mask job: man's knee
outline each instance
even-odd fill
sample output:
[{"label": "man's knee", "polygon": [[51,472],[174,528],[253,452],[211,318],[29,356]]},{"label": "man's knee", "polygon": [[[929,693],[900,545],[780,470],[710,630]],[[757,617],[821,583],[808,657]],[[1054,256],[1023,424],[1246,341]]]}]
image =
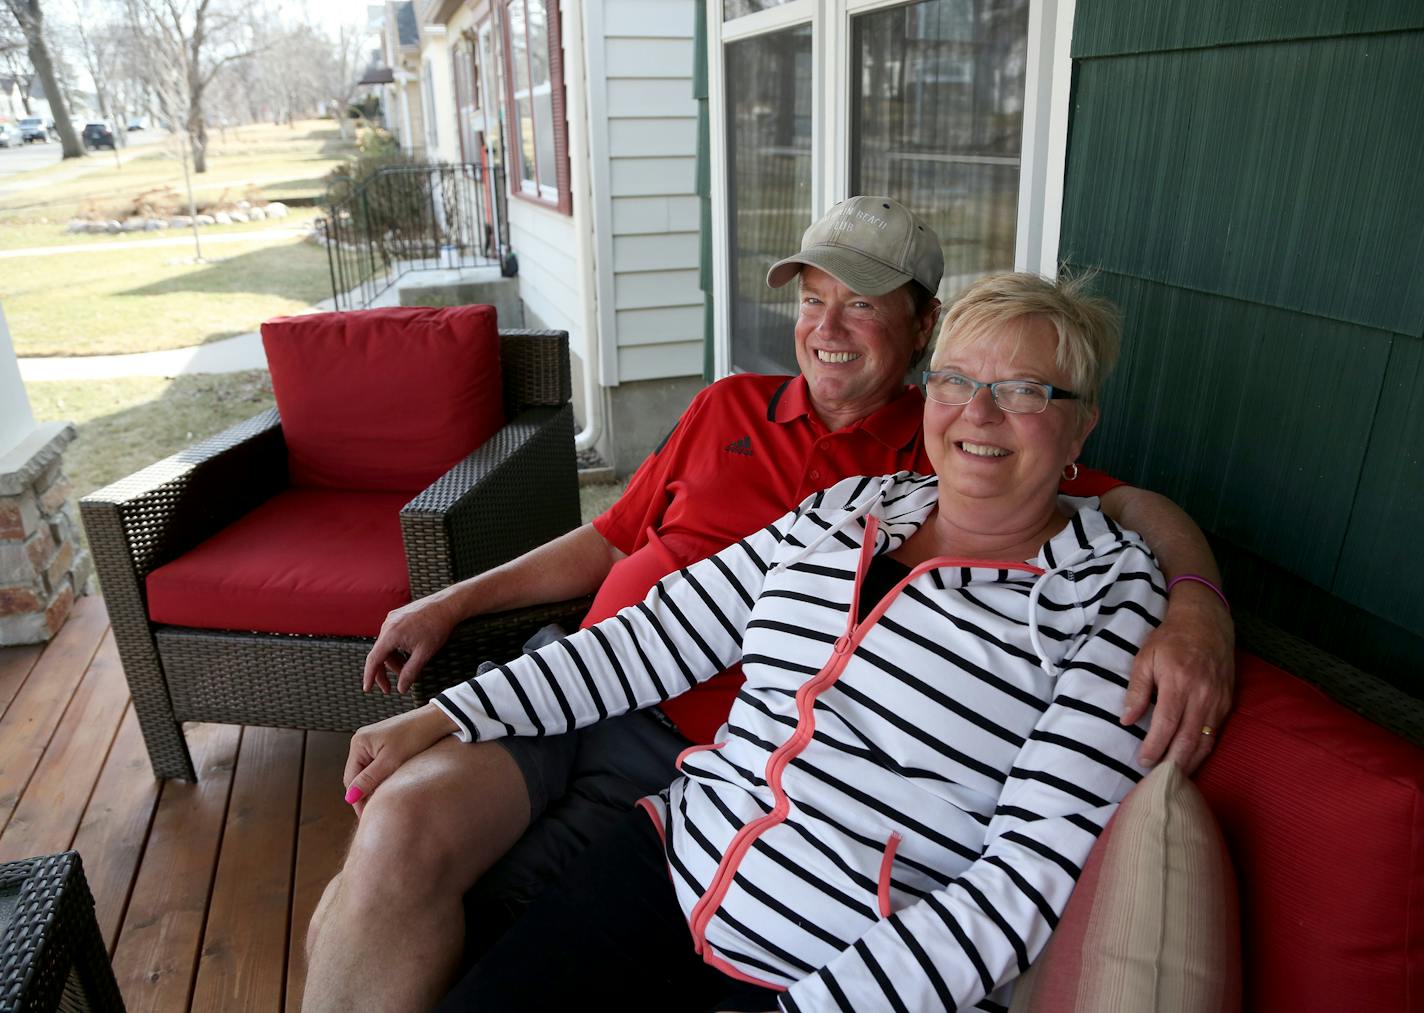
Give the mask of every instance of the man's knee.
[{"label": "man's knee", "polygon": [[449,738],[406,763],[372,793],[361,816],[345,868],[348,880],[357,869],[366,875],[377,875],[391,890],[460,889],[462,879],[472,881],[522,833],[529,823],[528,793],[518,766],[504,749],[493,743],[465,744]]}]

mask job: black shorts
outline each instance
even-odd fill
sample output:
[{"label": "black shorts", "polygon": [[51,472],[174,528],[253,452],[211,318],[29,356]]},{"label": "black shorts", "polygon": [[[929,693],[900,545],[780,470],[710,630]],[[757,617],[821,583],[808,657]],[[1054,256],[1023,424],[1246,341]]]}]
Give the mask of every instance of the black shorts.
[{"label": "black shorts", "polygon": [[675,894],[659,834],[645,812],[624,813],[603,836],[571,863],[565,875],[545,893],[440,1004],[437,1011],[494,1010],[512,1012],[578,1009],[764,1011],[777,1008],[778,992],[729,977],[700,958]]},{"label": "black shorts", "polygon": [[487,872],[465,897],[467,958],[482,954],[545,887],[556,881],[572,860],[619,821],[640,798],[664,790],[677,775],[675,760],[691,743],[652,714],[641,712],[608,720],[576,732],[553,736],[512,738],[497,740],[517,762],[529,793],[531,826],[509,852]]}]

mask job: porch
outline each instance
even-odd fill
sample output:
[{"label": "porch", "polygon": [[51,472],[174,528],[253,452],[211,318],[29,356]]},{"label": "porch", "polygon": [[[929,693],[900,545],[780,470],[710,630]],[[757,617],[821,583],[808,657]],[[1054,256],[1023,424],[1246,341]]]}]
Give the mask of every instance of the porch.
[{"label": "porch", "polygon": [[99,924],[129,1010],[298,1010],[305,976],[301,937],[321,891],[337,867],[354,824],[353,812],[341,799],[341,778],[349,734],[198,724],[188,729],[199,784],[154,781],[101,597],[81,598],[59,635],[46,646],[0,648],[0,862],[73,848],[81,853]]}]

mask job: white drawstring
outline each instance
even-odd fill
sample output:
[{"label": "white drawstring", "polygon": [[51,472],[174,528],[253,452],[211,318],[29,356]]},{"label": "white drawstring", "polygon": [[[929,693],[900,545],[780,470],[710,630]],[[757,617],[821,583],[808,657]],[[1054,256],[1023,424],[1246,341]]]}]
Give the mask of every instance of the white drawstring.
[{"label": "white drawstring", "polygon": [[889,483],[893,481],[893,476],[888,476],[882,481],[880,489],[874,497],[869,498],[852,510],[845,512],[843,516],[808,544],[794,554],[771,568],[768,575],[773,575],[808,557],[839,531],[868,513],[882,501]]}]

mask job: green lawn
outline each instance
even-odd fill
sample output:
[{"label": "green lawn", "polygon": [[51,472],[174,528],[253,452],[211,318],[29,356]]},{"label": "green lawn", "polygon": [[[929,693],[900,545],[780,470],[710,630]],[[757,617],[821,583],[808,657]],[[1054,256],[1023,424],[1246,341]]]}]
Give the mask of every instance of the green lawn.
[{"label": "green lawn", "polygon": [[94,381],[31,382],[26,385],[34,416],[41,421],[72,421],[80,434],[65,452],[65,472],[76,489],[76,499],[262,411],[274,404],[268,373],[256,370],[229,374],[203,374],[166,378],[137,377]]},{"label": "green lawn", "polygon": [[[168,189],[180,200],[186,200],[181,162],[177,156],[176,141],[171,139],[153,145],[129,149],[122,164],[103,154],[6,177],[0,185],[0,222],[7,225],[44,220],[61,228],[80,211],[118,212],[145,193]],[[254,125],[228,130],[225,138],[215,130],[209,140],[208,172],[193,176],[195,198],[201,203],[225,197],[236,201],[254,188],[269,200],[320,196],[324,191],[324,176],[355,153],[354,142],[343,142],[335,125],[326,121],[301,122],[295,128]]]},{"label": "green lawn", "polygon": [[108,249],[98,242],[93,251],[0,259],[0,292],[17,356],[111,354],[186,347],[253,330],[265,319],[302,310],[330,295],[329,267],[324,249],[296,238],[206,245],[206,263],[193,264],[191,245]]},{"label": "green lawn", "polygon": [[[154,201],[154,193],[168,192],[159,205],[183,195],[182,169],[173,140],[128,150],[132,157],[119,166],[107,154],[63,163],[0,180],[0,251],[62,246],[83,247],[83,251],[0,258],[0,293],[18,356],[115,354],[186,347],[255,329],[263,319],[302,310],[331,294],[325,251],[295,238],[319,212],[299,207],[285,220],[201,228],[206,264],[192,264],[192,244],[140,248],[135,242],[185,236],[175,231],[92,236],[65,233],[70,218],[84,212],[123,219],[139,201]],[[211,134],[208,173],[193,177],[199,201],[273,200],[322,194],[325,174],[355,153],[354,143],[343,142],[334,123],[313,120],[293,128],[254,125]],[[234,243],[213,240],[290,229],[293,234]]]}]

